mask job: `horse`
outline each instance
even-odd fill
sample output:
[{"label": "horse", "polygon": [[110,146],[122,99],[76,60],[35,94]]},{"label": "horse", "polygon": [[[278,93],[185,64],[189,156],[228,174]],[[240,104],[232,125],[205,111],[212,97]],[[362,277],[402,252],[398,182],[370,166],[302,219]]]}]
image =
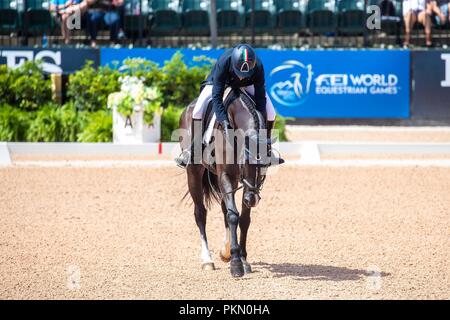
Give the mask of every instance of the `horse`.
[{"label": "horse", "polygon": [[[201,161],[188,164],[186,168],[188,187],[188,192],[193,200],[195,220],[199,230],[202,245],[201,250],[202,270],[216,270],[209,251],[206,230],[207,207],[209,209],[213,201],[220,202],[224,217],[225,231],[224,242],[219,254],[223,262],[230,262],[230,272],[232,277],[241,277],[245,274],[251,272],[251,266],[247,261],[247,235],[251,220],[251,208],[256,207],[260,199],[260,192],[264,183],[269,163],[265,144],[268,140],[264,118],[256,109],[251,97],[239,89],[235,89],[228,95],[227,112],[233,131],[233,139],[224,139],[223,129],[217,121],[215,123],[210,146],[206,148],[202,155]],[[196,99],[185,108],[180,118],[180,129],[189,130],[192,119],[192,112]],[[242,207],[240,215],[236,205],[235,192],[243,187]],[[181,149],[187,148],[190,141],[186,136],[180,139]],[[240,229],[240,240],[237,239],[237,229],[238,225]],[[204,116],[203,126],[207,126],[208,120]],[[217,161],[224,158],[228,161]]]}]

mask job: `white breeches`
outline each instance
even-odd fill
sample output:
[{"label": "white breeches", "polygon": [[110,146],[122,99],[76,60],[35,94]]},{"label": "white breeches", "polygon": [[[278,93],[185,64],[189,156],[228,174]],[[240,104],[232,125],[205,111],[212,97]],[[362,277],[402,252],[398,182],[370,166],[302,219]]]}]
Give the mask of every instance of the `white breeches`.
[{"label": "white breeches", "polygon": [[[202,119],[204,111],[212,97],[212,93],[213,85],[205,85],[203,89],[200,94],[193,111],[193,119]],[[276,116],[275,110],[270,98],[266,92],[266,105],[267,121],[274,121]],[[250,95],[254,95],[254,86],[252,85],[244,88]]]}]

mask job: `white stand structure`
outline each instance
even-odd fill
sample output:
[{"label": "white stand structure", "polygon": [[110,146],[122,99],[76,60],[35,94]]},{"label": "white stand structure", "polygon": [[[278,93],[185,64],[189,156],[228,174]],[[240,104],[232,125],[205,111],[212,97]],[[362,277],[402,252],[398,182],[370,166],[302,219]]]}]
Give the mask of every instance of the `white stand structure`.
[{"label": "white stand structure", "polygon": [[117,107],[113,107],[113,142],[123,144],[138,144],[152,142],[159,142],[161,137],[161,117],[159,114],[155,114],[153,124],[151,127],[144,122],[143,110],[138,106],[130,117],[125,117],[117,111]]},{"label": "white stand structure", "polygon": [[12,163],[10,155],[8,146],[6,142],[0,142],[0,166],[3,165],[11,165]]}]

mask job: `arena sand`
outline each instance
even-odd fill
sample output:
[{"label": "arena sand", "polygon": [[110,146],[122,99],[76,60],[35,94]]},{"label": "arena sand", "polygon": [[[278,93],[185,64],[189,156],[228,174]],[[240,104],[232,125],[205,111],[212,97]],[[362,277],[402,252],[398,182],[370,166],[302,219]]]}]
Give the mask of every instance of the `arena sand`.
[{"label": "arena sand", "polygon": [[217,270],[208,272],[201,271],[199,238],[190,201],[179,202],[186,190],[185,173],[179,168],[0,168],[0,299],[300,299],[450,299],[450,170],[445,168],[398,167],[394,168],[351,168],[293,167],[285,166],[267,179],[260,205],[253,211],[248,244],[249,259],[255,272],[238,279],[231,278],[228,267],[218,256],[224,231],[222,214],[217,204],[209,211],[207,231]]}]

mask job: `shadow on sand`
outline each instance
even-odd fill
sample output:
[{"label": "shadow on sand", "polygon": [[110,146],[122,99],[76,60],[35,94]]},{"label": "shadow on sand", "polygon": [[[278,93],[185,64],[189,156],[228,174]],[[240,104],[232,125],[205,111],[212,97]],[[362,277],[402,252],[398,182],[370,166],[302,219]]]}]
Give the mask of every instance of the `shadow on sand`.
[{"label": "shadow on sand", "polygon": [[[358,280],[363,277],[376,276],[378,275],[369,270],[352,269],[343,267],[316,265],[308,265],[288,263],[276,264],[271,264],[262,262],[258,262],[251,265],[261,267],[274,273],[275,277],[293,277],[297,280],[303,280],[301,281],[312,280],[337,281],[345,281]],[[381,272],[379,276],[383,277],[391,275],[389,273]]]}]

